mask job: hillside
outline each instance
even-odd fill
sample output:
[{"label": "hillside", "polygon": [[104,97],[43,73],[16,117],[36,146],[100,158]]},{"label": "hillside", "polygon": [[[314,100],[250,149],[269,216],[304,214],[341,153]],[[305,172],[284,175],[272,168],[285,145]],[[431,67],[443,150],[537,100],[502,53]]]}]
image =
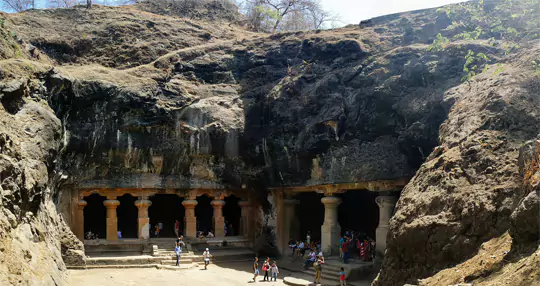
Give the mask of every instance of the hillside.
[{"label": "hillside", "polygon": [[[452,13],[434,9],[409,12],[372,19],[372,26],[350,26],[334,30],[288,32],[271,35],[250,32],[230,21],[238,16],[227,14],[209,20],[212,11],[200,11],[194,19],[179,18],[168,11],[138,6],[108,7],[98,6],[89,11],[79,7],[70,9],[36,10],[6,15],[1,31],[0,156],[0,222],[0,284],[64,285],[65,263],[84,264],[82,245],[67,228],[62,216],[69,212],[70,192],[73,188],[156,188],[247,187],[257,193],[268,217],[276,210],[267,209],[266,192],[272,187],[391,180],[410,180],[399,199],[388,237],[388,247],[376,285],[434,285],[483,282],[500,285],[508,272],[522,273],[509,285],[532,285],[538,276],[538,223],[539,171],[540,89],[538,67],[530,63],[540,59],[540,43],[537,37],[528,37],[539,30],[516,20],[508,22],[523,39],[520,48],[508,53],[507,39],[463,38],[447,43],[443,49],[430,48],[439,35],[452,38],[463,30],[447,28],[453,23]],[[464,82],[464,66],[471,51],[485,54],[488,59],[486,71]],[[498,258],[482,267],[474,267],[480,256],[494,255]],[[524,0],[534,8],[538,1]],[[498,248],[503,247],[509,251],[501,255]],[[465,276],[455,274],[458,270],[469,273]]]}]

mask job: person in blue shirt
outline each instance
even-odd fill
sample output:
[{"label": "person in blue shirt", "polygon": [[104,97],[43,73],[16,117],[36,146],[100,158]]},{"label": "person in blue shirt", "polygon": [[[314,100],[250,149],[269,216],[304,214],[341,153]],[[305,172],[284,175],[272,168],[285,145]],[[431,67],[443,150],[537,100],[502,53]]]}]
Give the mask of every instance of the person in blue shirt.
[{"label": "person in blue shirt", "polygon": [[345,241],[343,236],[341,236],[339,242],[339,249],[340,259],[343,259],[343,255],[342,246],[343,242]]}]

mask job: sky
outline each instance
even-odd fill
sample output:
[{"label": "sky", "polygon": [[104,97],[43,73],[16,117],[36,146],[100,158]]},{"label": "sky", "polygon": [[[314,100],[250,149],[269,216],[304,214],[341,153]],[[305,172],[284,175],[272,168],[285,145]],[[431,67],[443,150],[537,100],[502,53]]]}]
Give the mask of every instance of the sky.
[{"label": "sky", "polygon": [[463,0],[321,0],[324,9],[338,14],[343,25],[350,24],[358,24],[360,21],[379,16],[408,11],[429,8],[437,7],[453,3],[463,2]]},{"label": "sky", "polygon": [[[341,23],[337,23],[338,26],[343,26],[349,24],[357,24],[362,20],[384,15],[414,10],[437,7],[453,3],[463,2],[465,0],[320,0],[324,9],[338,15]],[[95,3],[109,2],[109,4],[117,2],[123,2],[120,0],[94,0]],[[45,0],[36,0],[36,4],[43,8]]]}]

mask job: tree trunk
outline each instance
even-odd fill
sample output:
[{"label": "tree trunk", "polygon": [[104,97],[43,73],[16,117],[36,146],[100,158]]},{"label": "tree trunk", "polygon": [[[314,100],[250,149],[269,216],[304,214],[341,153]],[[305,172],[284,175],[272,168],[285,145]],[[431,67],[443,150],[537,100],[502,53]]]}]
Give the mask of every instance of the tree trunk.
[{"label": "tree trunk", "polygon": [[91,9],[92,7],[92,0],[87,0],[87,9]]}]

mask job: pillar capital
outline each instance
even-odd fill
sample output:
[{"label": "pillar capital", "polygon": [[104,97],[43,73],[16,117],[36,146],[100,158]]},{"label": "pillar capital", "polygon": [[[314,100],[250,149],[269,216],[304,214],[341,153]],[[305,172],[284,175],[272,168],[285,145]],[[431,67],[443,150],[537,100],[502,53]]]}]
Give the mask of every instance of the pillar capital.
[{"label": "pillar capital", "polygon": [[183,199],[182,204],[186,209],[189,208],[195,208],[198,204],[197,200],[184,200]]},{"label": "pillar capital", "polygon": [[83,209],[88,203],[84,200],[83,201],[82,199],[78,201],[78,204],[79,208]]},{"label": "pillar capital", "polygon": [[118,200],[112,200],[108,199],[108,200],[103,201],[104,206],[106,206],[108,208],[115,208],[120,205],[120,201]]},{"label": "pillar capital", "polygon": [[139,208],[143,208],[148,207],[152,205],[152,202],[149,200],[145,199],[141,199],[136,201],[135,202],[135,206],[137,206]]},{"label": "pillar capital", "polygon": [[225,201],[221,200],[213,200],[210,202],[213,207],[215,208],[219,208],[224,206],[225,205]]},{"label": "pillar capital", "polygon": [[383,208],[388,207],[394,207],[394,206],[397,202],[397,198],[393,196],[377,196],[375,199],[375,201],[379,207]]},{"label": "pillar capital", "polygon": [[337,197],[331,196],[326,196],[321,199],[321,201],[325,206],[326,207],[330,207],[334,206],[336,207],[341,203],[341,199]]}]

